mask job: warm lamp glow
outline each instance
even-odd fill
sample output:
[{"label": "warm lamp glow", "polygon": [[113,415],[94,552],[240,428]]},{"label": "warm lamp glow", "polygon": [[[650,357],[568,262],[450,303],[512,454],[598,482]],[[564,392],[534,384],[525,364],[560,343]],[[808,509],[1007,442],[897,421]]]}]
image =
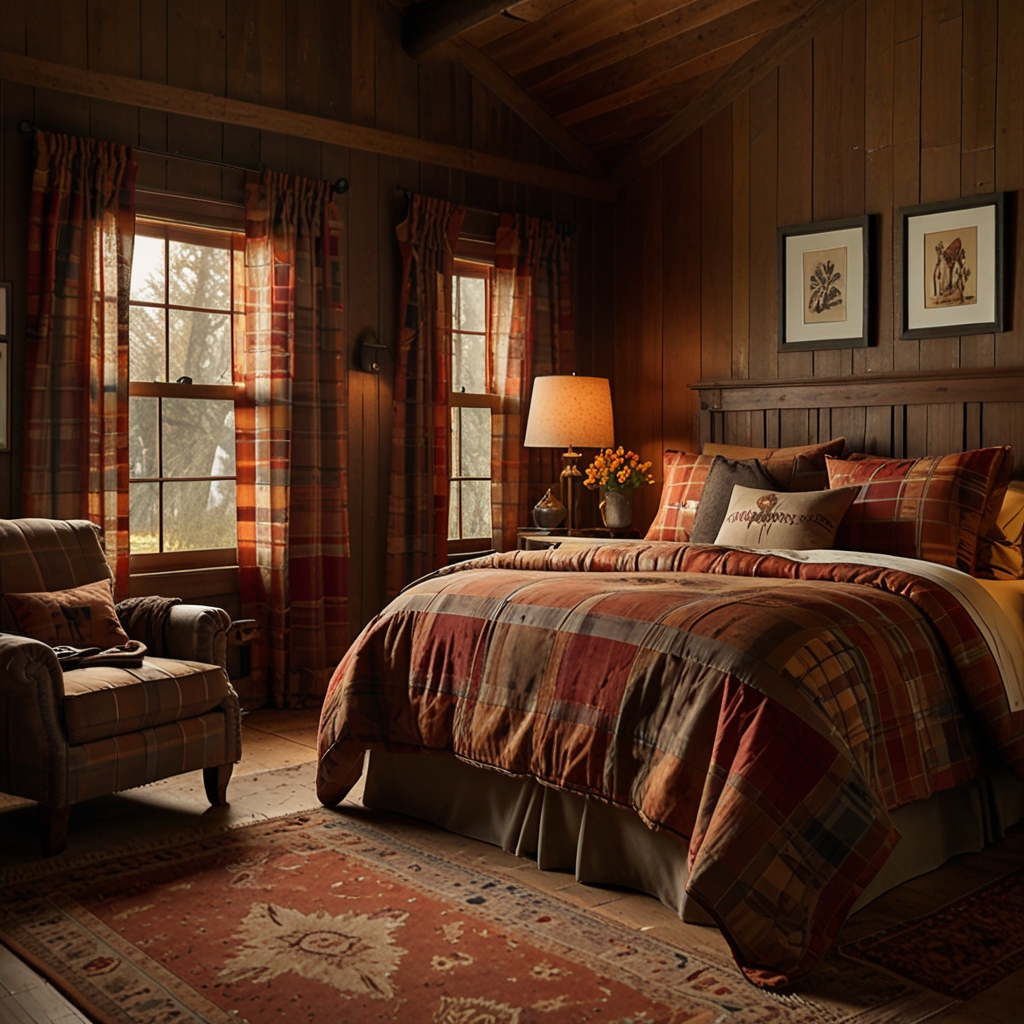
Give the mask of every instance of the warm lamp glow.
[{"label": "warm lamp glow", "polygon": [[524,443],[528,447],[550,447],[569,448],[573,446],[599,448],[611,446],[615,434],[609,380],[604,378],[554,375],[537,377],[534,382]]}]

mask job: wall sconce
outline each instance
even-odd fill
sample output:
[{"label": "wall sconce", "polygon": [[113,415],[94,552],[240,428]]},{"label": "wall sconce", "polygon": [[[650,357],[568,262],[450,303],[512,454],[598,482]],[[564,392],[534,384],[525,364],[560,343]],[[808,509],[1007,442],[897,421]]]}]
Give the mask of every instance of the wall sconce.
[{"label": "wall sconce", "polygon": [[387,346],[380,344],[372,328],[365,328],[357,337],[359,367],[362,371],[370,373],[379,373],[384,356],[388,351]]}]

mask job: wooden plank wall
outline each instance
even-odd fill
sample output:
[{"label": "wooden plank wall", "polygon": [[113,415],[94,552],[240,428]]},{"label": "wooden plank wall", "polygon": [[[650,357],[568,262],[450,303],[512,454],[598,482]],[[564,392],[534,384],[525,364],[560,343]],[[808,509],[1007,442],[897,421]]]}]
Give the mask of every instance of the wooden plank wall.
[{"label": "wooden plank wall", "polygon": [[[1024,8],[1019,0],[859,0],[799,51],[660,161],[624,192],[618,209],[616,403],[619,438],[657,463],[664,448],[696,445],[696,398],[686,385],[701,380],[855,376],[875,372],[1024,364],[1024,233],[1018,230],[1020,189],[1024,183]],[[998,335],[907,341],[898,339],[900,286],[894,232],[900,206],[995,191],[1010,191],[1009,329]],[[866,214],[877,215],[874,342],[870,349],[788,353],[777,352],[775,249],[777,226]],[[858,450],[938,454],[972,443],[1015,443],[1019,476],[1024,468],[1024,417],[1017,403],[986,403],[984,410],[953,405],[910,406],[895,416],[891,408],[818,409],[726,414],[726,442],[786,446],[844,434]],[[656,512],[659,487],[641,498],[644,526]]]},{"label": "wooden plank wall", "polygon": [[[383,0],[63,0],[1,0],[0,45],[6,51],[74,66],[149,80],[326,117],[331,117],[565,169],[569,167],[520,119],[458,66],[446,62],[419,66],[405,55],[399,41],[399,11]],[[12,452],[0,452],[0,516],[18,515],[21,405],[18,383],[24,370],[26,241],[32,144],[15,126],[24,118],[47,130],[80,134],[182,154],[182,160],[140,156],[140,186],[241,202],[244,174],[190,161],[197,157],[326,178],[349,177],[352,189],[339,202],[348,237],[348,343],[369,327],[387,344],[395,340],[400,266],[393,229],[405,212],[397,185],[489,210],[515,211],[574,222],[577,227],[577,368],[587,373],[613,344],[614,264],[606,256],[614,251],[612,209],[545,189],[259,131],[3,83],[1,278],[14,282],[14,434]],[[352,549],[350,618],[354,632],[382,606],[393,367],[378,376],[349,371],[349,485]]]}]

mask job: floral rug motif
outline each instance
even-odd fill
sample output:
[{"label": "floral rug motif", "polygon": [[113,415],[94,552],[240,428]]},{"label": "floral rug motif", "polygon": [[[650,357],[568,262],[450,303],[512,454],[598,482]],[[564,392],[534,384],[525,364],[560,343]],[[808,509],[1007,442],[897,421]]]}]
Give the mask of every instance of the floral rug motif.
[{"label": "floral rug motif", "polygon": [[520,871],[490,873],[437,854],[406,828],[388,832],[388,821],[350,813],[311,811],[97,864],[33,874],[0,888],[0,939],[37,968],[100,1024],[240,1024],[395,1021],[408,1024],[571,1024],[588,1021],[630,1024],[912,1024],[938,1012],[949,1000],[861,963],[834,956],[797,993],[776,996],[750,986],[735,966],[699,950],[681,949],[593,914],[515,880]]},{"label": "floral rug motif", "polygon": [[875,964],[956,999],[971,999],[1024,966],[1024,868],[968,895],[928,915],[890,927],[842,947],[843,954]]}]

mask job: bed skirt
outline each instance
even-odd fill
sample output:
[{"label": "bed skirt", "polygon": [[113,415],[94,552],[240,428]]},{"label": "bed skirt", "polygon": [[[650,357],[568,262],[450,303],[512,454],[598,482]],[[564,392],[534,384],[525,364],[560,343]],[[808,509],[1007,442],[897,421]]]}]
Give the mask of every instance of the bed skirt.
[{"label": "bed skirt", "polygon": [[[649,829],[635,812],[585,797],[552,789],[531,779],[517,778],[448,757],[370,752],[362,801],[367,807],[405,814],[535,861],[540,869],[573,872],[579,883],[625,887],[651,894],[689,923],[712,924],[705,912],[686,896],[687,847],[674,835]],[[952,857],[979,850],[1003,837],[1006,829],[1024,819],[1024,784],[1002,767],[991,774],[894,811],[891,817],[902,838],[881,870],[853,907],[854,912],[890,889],[940,866]]]}]

